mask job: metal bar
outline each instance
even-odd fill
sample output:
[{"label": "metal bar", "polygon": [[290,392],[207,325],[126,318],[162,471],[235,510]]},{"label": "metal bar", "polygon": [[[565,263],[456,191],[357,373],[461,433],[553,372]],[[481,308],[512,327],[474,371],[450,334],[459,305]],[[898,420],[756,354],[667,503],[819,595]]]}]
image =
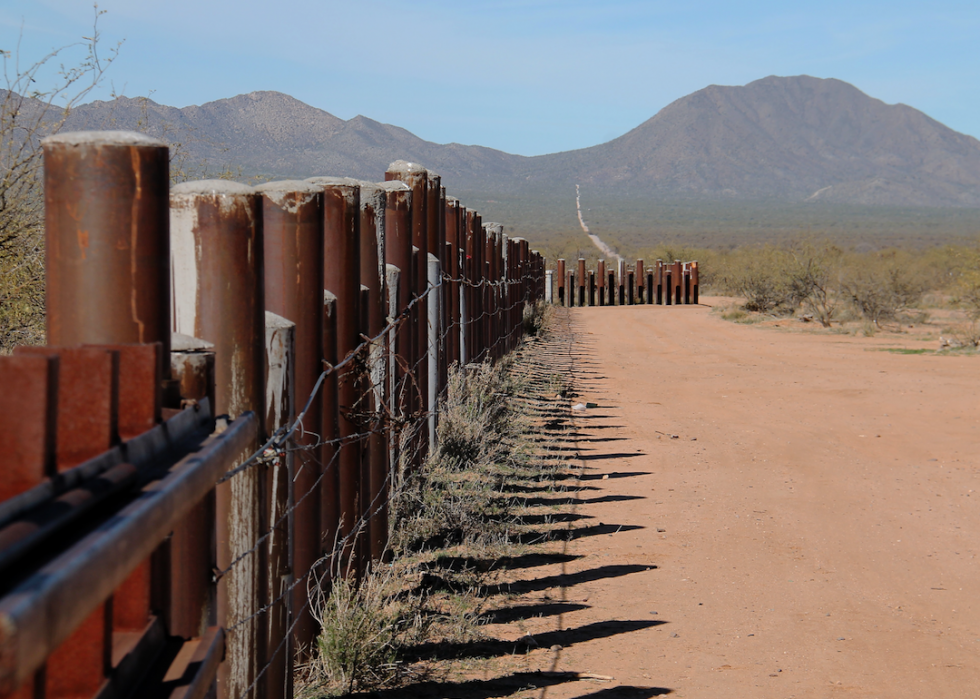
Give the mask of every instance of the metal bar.
[{"label": "metal bar", "polygon": [[215,482],[233,463],[240,451],[257,438],[258,419],[250,412],[235,420],[226,431],[207,440],[199,450],[185,457],[173,466],[166,477],[147,486],[138,497],[67,551],[43,566],[0,601],[0,646],[5,650],[0,656],[0,693],[9,693],[30,677],[39,666],[94,613],[125,578],[169,533],[182,516],[212,488]]}]

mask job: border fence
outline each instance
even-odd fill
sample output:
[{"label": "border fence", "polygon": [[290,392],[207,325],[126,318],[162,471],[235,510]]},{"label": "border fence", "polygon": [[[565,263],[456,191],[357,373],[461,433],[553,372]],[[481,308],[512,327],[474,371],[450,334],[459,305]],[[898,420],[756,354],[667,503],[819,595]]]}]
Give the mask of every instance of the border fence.
[{"label": "border fence", "polygon": [[578,258],[577,271],[568,268],[564,259],[557,259],[556,270],[546,270],[546,301],[567,307],[630,305],[697,305],[699,301],[699,278],[697,261],[683,262],[679,260],[668,262],[657,259],[652,267],[645,267],[642,259],[636,260],[635,265],[630,267],[623,258],[618,261],[617,269],[607,268],[605,260],[598,260],[596,270],[587,270],[585,258]]},{"label": "border fence", "polygon": [[292,667],[310,651],[318,632],[310,591],[336,575],[361,575],[387,552],[389,495],[401,479],[420,467],[435,443],[440,404],[451,367],[498,359],[520,343],[527,309],[545,296],[545,261],[538,253],[446,194],[439,175],[404,160],[391,164],[382,183],[330,177],[255,186],[212,180],[169,186],[167,145],[130,132],[93,132],[54,136],[44,140],[48,347],[22,347],[0,361],[0,697],[292,697]]}]

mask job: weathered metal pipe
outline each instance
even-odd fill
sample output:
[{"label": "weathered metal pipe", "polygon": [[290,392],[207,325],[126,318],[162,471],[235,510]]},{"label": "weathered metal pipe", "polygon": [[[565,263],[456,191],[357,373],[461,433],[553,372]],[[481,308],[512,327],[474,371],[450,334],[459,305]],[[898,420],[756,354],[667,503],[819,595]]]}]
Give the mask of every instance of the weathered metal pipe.
[{"label": "weathered metal pipe", "polygon": [[[260,197],[252,187],[226,181],[212,180],[179,184],[171,190],[171,244],[174,297],[173,315],[175,331],[214,343],[216,356],[215,414],[237,416],[249,411],[265,415],[265,335],[262,222]],[[260,535],[257,507],[260,483],[258,470],[250,468],[217,488],[217,568],[224,571],[243,553],[250,550]],[[254,614],[260,574],[255,556],[246,556],[220,580],[218,588],[218,624],[229,626]],[[228,662],[224,663],[218,679],[222,693],[230,697],[243,694],[258,672],[254,650],[258,643],[258,623],[253,617],[228,638]],[[258,447],[258,439],[244,448],[240,458],[245,458]]]},{"label": "weathered metal pipe", "polygon": [[111,131],[60,134],[43,139],[46,255],[46,302],[47,342],[51,345],[162,343],[160,374],[169,378],[170,319],[169,150],[165,143],[138,133]]}]

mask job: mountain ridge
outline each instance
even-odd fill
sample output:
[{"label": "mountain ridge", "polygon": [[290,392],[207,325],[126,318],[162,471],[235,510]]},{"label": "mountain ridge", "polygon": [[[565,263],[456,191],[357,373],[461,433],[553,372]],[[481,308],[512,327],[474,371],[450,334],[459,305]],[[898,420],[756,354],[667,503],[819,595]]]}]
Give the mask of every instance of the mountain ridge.
[{"label": "mountain ridge", "polygon": [[72,111],[65,129],[136,128],[179,143],[189,157],[218,166],[238,166],[248,175],[295,178],[327,173],[379,180],[388,164],[396,159],[414,160],[441,174],[449,188],[512,196],[551,196],[582,184],[603,195],[661,199],[766,200],[882,206],[980,207],[980,140],[950,129],[907,104],[889,105],[838,79],[769,76],[742,86],[711,85],[672,102],[636,128],[608,142],[578,150],[528,157],[480,146],[432,143],[402,128],[358,115],[347,121],[279,92],[261,91],[183,108],[166,107],[148,99],[128,98],[85,104]]}]

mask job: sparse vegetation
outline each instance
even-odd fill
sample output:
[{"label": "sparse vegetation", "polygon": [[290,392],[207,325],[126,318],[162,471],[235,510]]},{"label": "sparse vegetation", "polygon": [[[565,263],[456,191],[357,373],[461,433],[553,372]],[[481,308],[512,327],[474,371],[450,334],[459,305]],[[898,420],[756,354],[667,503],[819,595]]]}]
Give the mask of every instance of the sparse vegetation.
[{"label": "sparse vegetation", "polygon": [[[553,512],[529,516],[525,499],[513,496],[511,488],[560,489],[563,461],[544,459],[540,447],[532,447],[530,407],[535,400],[567,403],[568,384],[561,375],[529,377],[525,362],[505,359],[494,366],[486,364],[452,372],[439,427],[439,446],[422,469],[407,478],[392,500],[391,563],[377,565],[359,584],[338,575],[327,598],[314,600],[323,628],[314,656],[297,677],[297,695],[309,699],[380,689],[444,675],[453,666],[465,672],[466,660],[481,643],[495,643],[485,632],[488,611],[509,601],[502,563],[527,551],[529,537],[546,545],[560,521]],[[535,323],[539,333],[548,333],[538,307],[526,321]],[[524,519],[535,521],[531,529]]]}]

